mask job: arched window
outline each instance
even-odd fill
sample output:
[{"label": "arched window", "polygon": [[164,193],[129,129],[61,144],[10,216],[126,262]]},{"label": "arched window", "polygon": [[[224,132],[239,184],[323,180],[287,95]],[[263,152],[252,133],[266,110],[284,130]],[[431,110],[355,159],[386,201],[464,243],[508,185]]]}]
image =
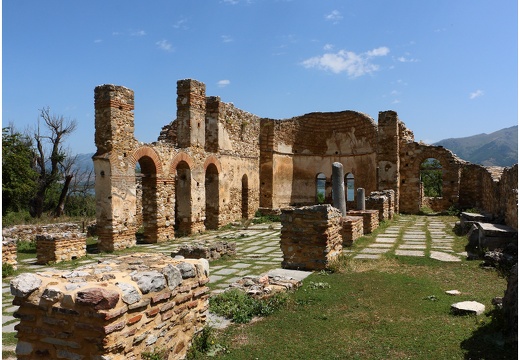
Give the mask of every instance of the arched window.
[{"label": "arched window", "polygon": [[316,199],[317,203],[322,204],[325,200],[326,177],[325,174],[321,173],[319,173],[316,178]]},{"label": "arched window", "polygon": [[425,197],[442,197],[442,166],[439,160],[432,158],[428,158],[421,163],[420,168],[420,179],[422,184]]},{"label": "arched window", "polygon": [[355,199],[355,193],[354,176],[352,173],[348,173],[345,177],[346,198],[347,201],[354,201]]}]

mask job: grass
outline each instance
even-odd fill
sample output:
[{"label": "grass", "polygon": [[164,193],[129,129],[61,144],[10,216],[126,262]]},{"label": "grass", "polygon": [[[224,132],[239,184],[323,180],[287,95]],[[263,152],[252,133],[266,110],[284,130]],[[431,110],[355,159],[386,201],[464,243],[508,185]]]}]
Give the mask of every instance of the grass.
[{"label": "grass", "polygon": [[[491,299],[496,296],[502,296],[507,285],[506,280],[495,271],[481,269],[478,261],[464,261],[456,263],[442,262],[425,257],[398,257],[390,253],[377,260],[358,260],[347,254],[339,259],[332,273],[322,271],[309,276],[298,291],[289,295],[283,311],[275,312],[264,320],[248,325],[233,325],[217,333],[212,341],[217,344],[232,344],[215,358],[222,359],[472,359],[514,359],[517,355],[505,346],[501,332],[502,324],[501,313],[492,307]],[[486,305],[486,315],[474,316],[455,316],[450,313],[451,304],[467,300],[477,301]],[[378,229],[375,234],[364,237],[354,244],[353,249],[364,246],[383,230]],[[463,251],[467,238],[455,236],[454,251]],[[448,225],[457,219],[449,216],[436,216]],[[455,297],[445,294],[445,290],[460,290],[462,295]],[[199,353],[197,359],[210,358]]]}]

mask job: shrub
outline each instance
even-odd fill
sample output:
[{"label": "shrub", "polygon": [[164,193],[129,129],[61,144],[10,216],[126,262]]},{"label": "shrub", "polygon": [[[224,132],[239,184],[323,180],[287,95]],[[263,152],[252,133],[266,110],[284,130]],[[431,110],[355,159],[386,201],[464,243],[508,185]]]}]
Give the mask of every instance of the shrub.
[{"label": "shrub", "polygon": [[11,276],[16,272],[11,264],[3,263],[2,264],[2,278],[5,278]]},{"label": "shrub", "polygon": [[273,313],[287,302],[287,294],[283,293],[276,294],[266,299],[256,299],[237,289],[232,289],[210,298],[210,310],[215,313],[230,319],[236,323],[247,323],[251,321],[254,316],[267,316]]}]

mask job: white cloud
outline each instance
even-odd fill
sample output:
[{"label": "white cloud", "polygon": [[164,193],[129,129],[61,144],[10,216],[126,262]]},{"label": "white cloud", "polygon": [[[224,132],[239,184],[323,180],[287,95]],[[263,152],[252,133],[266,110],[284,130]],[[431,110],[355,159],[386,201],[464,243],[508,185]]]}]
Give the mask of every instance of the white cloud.
[{"label": "white cloud", "polygon": [[95,41],[94,39],[94,43],[100,43],[104,40],[100,39],[96,39]]},{"label": "white cloud", "polygon": [[183,18],[179,20],[172,26],[176,29],[180,29],[184,30],[188,29],[187,22],[188,24],[188,20],[184,18]]},{"label": "white cloud", "polygon": [[145,36],[146,34],[147,33],[143,30],[137,30],[139,31],[135,31],[131,33],[131,36]]},{"label": "white cloud", "polygon": [[330,44],[325,44],[323,48],[325,51],[332,50],[334,47],[334,45]]},{"label": "white cloud", "polygon": [[470,93],[469,99],[470,98],[472,100],[476,98],[480,97],[484,95],[484,91],[480,90],[476,90],[475,92]]},{"label": "white cloud", "polygon": [[218,87],[225,87],[229,85],[230,84],[230,80],[224,79],[225,80],[221,80],[217,82]]},{"label": "white cloud", "polygon": [[156,44],[160,49],[168,52],[172,52],[174,49],[171,43],[168,41],[164,39],[163,40],[157,41]]},{"label": "white cloud", "polygon": [[357,54],[351,51],[341,50],[336,53],[326,53],[320,56],[313,57],[306,60],[301,63],[305,68],[316,68],[331,71],[334,73],[339,73],[346,72],[348,76],[353,78],[372,73],[373,72],[379,70],[379,65],[373,64],[370,60],[377,56],[385,56],[391,51],[386,47],[380,47],[363,53]]},{"label": "white cloud", "polygon": [[397,58],[397,61],[405,63],[406,62],[418,62],[418,59],[412,58],[407,58],[403,56]]},{"label": "white cloud", "polygon": [[335,24],[342,20],[344,18],[338,10],[334,10],[329,14],[325,15],[325,19],[328,21],[332,21]]},{"label": "white cloud", "polygon": [[223,42],[225,43],[232,42],[234,41],[232,37],[227,35],[222,35],[221,37]]}]

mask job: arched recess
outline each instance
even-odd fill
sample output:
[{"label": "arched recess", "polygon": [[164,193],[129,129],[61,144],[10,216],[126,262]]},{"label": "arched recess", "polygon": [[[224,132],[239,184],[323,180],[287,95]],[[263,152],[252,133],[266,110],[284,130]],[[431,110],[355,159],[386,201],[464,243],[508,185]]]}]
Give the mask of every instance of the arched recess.
[{"label": "arched recess", "polygon": [[143,155],[138,158],[134,167],[136,180],[136,220],[137,230],[136,235],[137,239],[149,243],[153,243],[157,242],[158,236],[158,224],[157,226],[158,210],[157,183],[157,164],[151,156]]},{"label": "arched recess", "polygon": [[345,188],[346,202],[351,201],[349,202],[355,201],[355,188],[354,175],[351,173],[347,173],[345,176]]},{"label": "arched recess", "polygon": [[220,200],[219,193],[219,172],[217,166],[212,163],[205,167],[205,196],[206,200],[205,205],[205,220],[204,224],[206,229],[218,229],[219,225],[219,216],[220,212],[219,205]]},{"label": "arched recess", "polygon": [[325,202],[326,186],[326,175],[322,173],[318,173],[316,177],[316,203],[321,204]]},{"label": "arched recess", "polygon": [[187,235],[191,233],[192,217],[191,185],[191,169],[187,161],[182,160],[176,163],[175,172],[175,226],[175,230],[179,236]]},{"label": "arched recess", "polygon": [[241,181],[242,185],[241,198],[241,217],[246,220],[249,216],[249,195],[248,178],[246,174],[244,174]]}]

